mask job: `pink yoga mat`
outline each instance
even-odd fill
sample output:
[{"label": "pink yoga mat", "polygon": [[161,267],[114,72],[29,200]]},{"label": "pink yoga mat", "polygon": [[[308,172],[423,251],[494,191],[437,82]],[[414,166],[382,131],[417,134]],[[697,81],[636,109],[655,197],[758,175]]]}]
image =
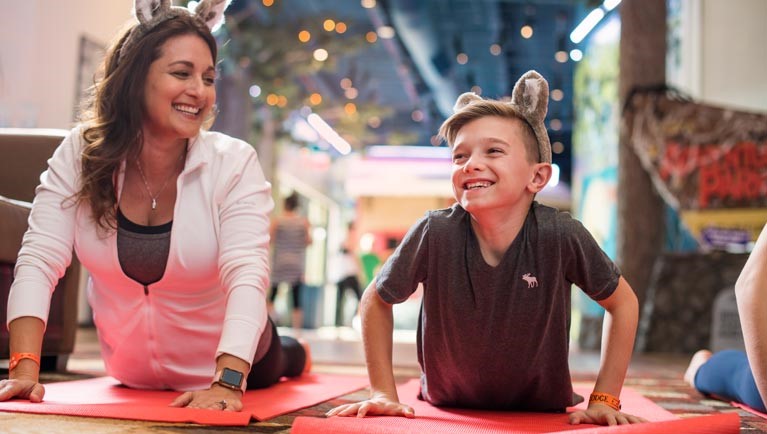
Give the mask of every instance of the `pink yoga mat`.
[{"label": "pink yoga mat", "polygon": [[244,409],[240,412],[229,412],[167,407],[181,393],[172,391],[153,391],[130,389],[119,385],[115,379],[108,377],[77,381],[46,384],[45,402],[35,404],[24,400],[0,402],[0,411],[79,416],[167,422],[189,422],[208,425],[247,425],[252,418],[263,420],[311,406],[367,386],[368,380],[364,377],[317,374],[306,374],[297,379],[285,380],[267,389],[247,391],[243,398]]},{"label": "pink yoga mat", "polygon": [[[690,419],[678,419],[672,414],[630,389],[624,389],[621,398],[624,411],[647,419],[654,423],[632,426],[600,427],[593,425],[569,425],[568,414],[501,412],[437,408],[415,398],[419,387],[417,379],[398,387],[399,396],[415,409],[416,419],[408,419],[401,417],[368,417],[364,418],[348,417],[318,418],[300,417],[295,420],[291,432],[295,434],[383,434],[416,433],[445,434],[519,434],[561,432],[596,433],[622,433],[649,432],[654,433],[693,432],[718,433],[739,432],[739,417],[730,414]],[[587,396],[591,393],[590,388],[576,386],[576,393]],[[575,408],[585,408],[587,404],[583,403]],[[717,430],[701,431],[700,427]]]}]

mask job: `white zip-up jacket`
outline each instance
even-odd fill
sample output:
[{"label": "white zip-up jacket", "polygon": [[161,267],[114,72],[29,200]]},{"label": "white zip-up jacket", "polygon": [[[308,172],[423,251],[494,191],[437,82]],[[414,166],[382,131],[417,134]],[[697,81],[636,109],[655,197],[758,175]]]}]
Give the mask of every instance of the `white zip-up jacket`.
[{"label": "white zip-up jacket", "polygon": [[[8,304],[8,323],[19,317],[30,316],[47,321],[52,291],[70,262],[73,248],[90,275],[87,291],[108,374],[130,387],[160,389],[191,390],[208,388],[215,373],[215,358],[223,352],[251,362],[267,320],[265,296],[268,285],[269,214],[273,207],[269,183],[265,179],[254,148],[244,142],[219,133],[202,131],[189,141],[186,165],[178,180],[168,262],[162,279],[146,287],[124,275],[118,260],[115,231],[105,232],[94,223],[88,204],[73,206],[71,197],[79,190],[83,126],[70,132],[49,161],[49,168],[42,174],[17,262]],[[117,175],[118,201],[124,177],[124,161]]]}]

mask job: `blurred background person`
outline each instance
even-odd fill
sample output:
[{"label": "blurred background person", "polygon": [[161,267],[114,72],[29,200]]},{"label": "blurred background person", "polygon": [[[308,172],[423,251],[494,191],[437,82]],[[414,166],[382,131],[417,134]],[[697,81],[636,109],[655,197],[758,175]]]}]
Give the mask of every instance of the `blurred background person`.
[{"label": "blurred background person", "polygon": [[269,307],[270,316],[275,317],[274,302],[280,284],[284,282],[290,284],[292,299],[292,327],[296,329],[302,328],[303,322],[303,312],[300,301],[301,288],[304,284],[304,274],[306,259],[306,248],[312,242],[309,221],[298,213],[299,196],[294,192],[284,200],[282,213],[272,219],[270,230],[273,252],[271,284],[272,284]]},{"label": "blurred background person", "polygon": [[335,325],[338,327],[345,325],[344,301],[347,290],[351,290],[359,303],[362,293],[359,277],[361,270],[359,257],[352,251],[346,247],[342,247],[337,258],[333,273],[338,277],[337,286],[337,298],[335,320]]}]

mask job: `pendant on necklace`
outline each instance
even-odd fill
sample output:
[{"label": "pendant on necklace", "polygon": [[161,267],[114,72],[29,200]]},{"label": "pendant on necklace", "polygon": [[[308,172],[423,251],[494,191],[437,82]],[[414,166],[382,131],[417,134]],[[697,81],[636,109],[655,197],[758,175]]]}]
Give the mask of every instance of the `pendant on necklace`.
[{"label": "pendant on necklace", "polygon": [[156,201],[153,197],[152,200],[152,204],[151,206],[152,210],[155,210],[157,205],[156,206]]}]

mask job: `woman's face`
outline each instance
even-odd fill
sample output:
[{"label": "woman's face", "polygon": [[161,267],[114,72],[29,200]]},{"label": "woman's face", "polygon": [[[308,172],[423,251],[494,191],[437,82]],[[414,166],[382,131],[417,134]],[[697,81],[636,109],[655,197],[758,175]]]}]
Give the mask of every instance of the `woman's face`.
[{"label": "woman's face", "polygon": [[214,84],[216,73],[210,49],[203,39],[196,35],[188,34],[168,39],[161,48],[161,56],[150,65],[144,92],[145,105],[144,109],[143,130],[145,137],[163,140],[174,140],[191,138],[197,135],[203,123],[208,117],[216,99],[216,93]]}]

